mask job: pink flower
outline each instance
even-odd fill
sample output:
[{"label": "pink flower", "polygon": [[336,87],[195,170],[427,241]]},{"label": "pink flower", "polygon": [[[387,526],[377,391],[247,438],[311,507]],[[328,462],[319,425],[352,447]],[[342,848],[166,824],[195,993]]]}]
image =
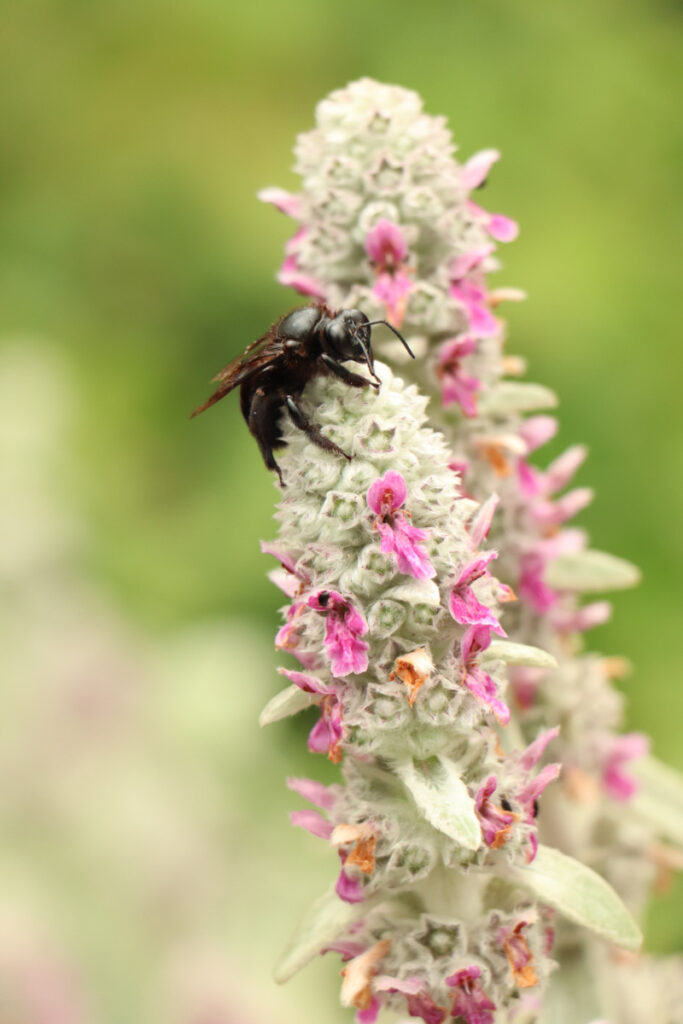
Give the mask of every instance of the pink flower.
[{"label": "pink flower", "polygon": [[583,632],[603,624],[608,621],[611,615],[611,604],[607,601],[596,601],[569,612],[555,611],[551,613],[552,622],[557,630],[564,633]]},{"label": "pink flower", "polygon": [[555,436],[558,428],[557,420],[553,417],[546,415],[537,415],[526,418],[517,432],[527,446],[527,452],[530,453],[545,444]]},{"label": "pink flower", "polygon": [[511,826],[518,819],[518,815],[497,805],[490,802],[490,798],[497,787],[496,777],[491,775],[480,788],[476,796],[475,803],[477,814],[479,818],[485,843],[489,848],[498,849],[504,845],[508,838]]},{"label": "pink flower", "polygon": [[364,901],[364,890],[362,882],[359,878],[352,877],[342,868],[334,889],[341,900],[352,904]]},{"label": "pink flower", "polygon": [[292,825],[303,828],[315,836],[322,839],[329,840],[332,834],[333,828],[332,824],[316,811],[308,809],[294,811],[290,813],[290,820]]},{"label": "pink flower", "polygon": [[380,532],[382,553],[395,555],[399,572],[408,574],[418,579],[430,579],[436,576],[436,571],[420,542],[427,538],[427,532],[411,525],[407,518],[407,513],[400,510],[406,499],[407,490],[404,478],[399,473],[389,470],[384,476],[377,479],[370,487],[367,493],[367,501],[370,508],[377,516],[374,526]]},{"label": "pink flower", "polygon": [[542,731],[532,743],[520,754],[516,755],[517,762],[522,769],[528,771],[536,765],[542,756],[548,744],[558,736],[560,732],[559,725],[552,728]]},{"label": "pink flower", "polygon": [[494,1024],[494,1018],[495,1004],[488,998],[483,990],[480,979],[482,970],[476,965],[472,965],[453,974],[445,979],[448,986],[457,990],[455,991],[451,1013],[453,1017],[460,1018],[468,1024]]},{"label": "pink flower", "polygon": [[473,583],[479,579],[489,575],[487,567],[490,561],[497,557],[497,553],[491,551],[467,564],[461,572],[452,589],[449,601],[449,607],[451,614],[455,621],[461,624],[487,626],[496,634],[503,637],[507,635],[492,611],[478,600],[471,588]]},{"label": "pink flower", "polygon": [[327,298],[323,285],[314,278],[300,270],[297,257],[300,243],[307,233],[307,228],[303,227],[285,244],[285,258],[277,275],[277,281],[286,286],[291,287],[303,294],[323,301]]},{"label": "pink flower", "polygon": [[334,591],[320,591],[308,598],[306,605],[325,616],[325,649],[330,662],[332,674],[338,678],[351,674],[366,672],[368,665],[368,644],[359,638],[365,634],[368,628],[364,618],[342,595]]},{"label": "pink flower", "polygon": [[319,706],[321,713],[320,718],[309,734],[308,749],[315,753],[326,753],[333,763],[339,763],[342,755],[341,742],[343,737],[342,708],[337,689],[323,684],[313,675],[281,668],[277,670],[306,692],[323,695]]},{"label": "pink flower", "polygon": [[491,312],[489,305],[489,296],[484,275],[481,266],[493,250],[493,246],[485,246],[462,254],[453,261],[450,270],[451,275],[450,296],[462,305],[467,312],[470,332],[479,338],[497,336],[501,325]]},{"label": "pink flower", "polygon": [[559,556],[568,553],[572,553],[582,550],[586,541],[585,533],[578,529],[565,529],[549,537],[540,539],[522,555],[520,562],[519,594],[537,613],[544,614],[559,600],[559,594],[545,582],[544,576],[548,563]]},{"label": "pink flower", "polygon": [[486,181],[492,167],[500,158],[500,151],[493,149],[487,149],[476,153],[465,163],[461,170],[460,177],[460,182],[463,188],[470,191],[479,187]]},{"label": "pink flower", "polygon": [[303,206],[301,197],[276,187],[269,187],[258,192],[257,198],[263,202],[273,205],[278,210],[295,219],[300,220],[303,213]]},{"label": "pink flower", "polygon": [[466,417],[476,417],[476,396],[481,387],[481,382],[476,378],[466,373],[462,365],[462,359],[474,352],[477,346],[477,339],[469,334],[458,338],[450,339],[441,347],[436,372],[442,387],[442,400],[445,407],[458,403]]},{"label": "pink flower", "polygon": [[435,1003],[426,989],[425,983],[421,977],[409,977],[405,979],[385,975],[376,977],[372,986],[375,992],[400,993],[405,996],[407,1009],[411,1017],[419,1017],[427,1024],[442,1024],[446,1016],[446,1010]]},{"label": "pink flower", "polygon": [[469,526],[469,531],[471,544],[474,549],[478,549],[482,542],[487,536],[490,530],[494,514],[499,503],[499,496],[494,493],[481,505]]},{"label": "pink flower", "polygon": [[470,691],[477,701],[493,712],[501,725],[507,725],[510,719],[510,711],[506,704],[500,700],[496,685],[491,677],[481,668],[476,660],[477,656],[487,649],[490,643],[490,628],[486,626],[475,625],[470,627],[464,635],[461,646],[461,654],[464,666],[462,682]]},{"label": "pink flower", "polygon": [[623,772],[623,767],[628,761],[645,756],[649,753],[649,739],[641,733],[629,733],[621,736],[614,737],[603,770],[603,784],[609,796],[618,801],[627,801],[637,792],[638,782]]},{"label": "pink flower", "polygon": [[467,313],[469,330],[478,338],[483,338],[496,336],[500,329],[500,324],[491,312],[488,306],[488,294],[482,278],[478,280],[467,278],[452,281],[449,291],[450,296],[462,305]]},{"label": "pink flower", "polygon": [[280,561],[282,568],[273,570],[268,575],[272,582],[290,598],[298,596],[308,581],[305,577],[297,573],[295,565],[296,560],[290,552],[276,543],[261,541],[261,551],[274,557]]},{"label": "pink flower", "polygon": [[498,241],[507,243],[515,240],[519,233],[519,226],[513,219],[501,214],[488,212],[470,200],[467,204],[468,210],[473,219],[479,222],[488,231],[490,235]]},{"label": "pink flower", "polygon": [[406,297],[414,284],[404,268],[407,255],[407,244],[400,228],[387,219],[380,219],[367,235],[365,241],[366,251],[376,270],[377,278],[372,292],[373,296],[385,305],[388,318],[399,328],[405,315]]},{"label": "pink flower", "polygon": [[341,790],[339,786],[326,786],[314,779],[289,777],[287,781],[287,787],[301,796],[307,801],[324,810],[331,810],[334,806]]}]

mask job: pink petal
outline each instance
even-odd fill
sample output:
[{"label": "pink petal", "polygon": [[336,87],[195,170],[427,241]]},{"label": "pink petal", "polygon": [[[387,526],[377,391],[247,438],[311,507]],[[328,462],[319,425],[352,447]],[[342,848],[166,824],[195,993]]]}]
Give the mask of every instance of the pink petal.
[{"label": "pink petal", "polygon": [[356,1020],[357,1024],[374,1024],[377,1020],[381,1006],[379,1000],[374,996],[370,1005],[366,1010],[358,1011],[356,1014]]},{"label": "pink petal", "polygon": [[381,549],[383,553],[396,555],[398,571],[418,579],[428,579],[436,577],[436,572],[426,552],[419,542],[426,538],[426,531],[414,527],[406,521],[399,512],[394,517],[393,526],[385,522],[378,522],[377,526],[381,539]]},{"label": "pink petal", "polygon": [[290,813],[290,820],[292,825],[303,828],[315,836],[329,841],[333,831],[333,826],[317,812],[309,809],[304,810],[294,811]]},{"label": "pink petal", "polygon": [[331,754],[338,745],[343,737],[341,714],[337,704],[334,711],[330,712],[324,707],[320,718],[309,734],[307,746],[312,753],[320,753]]},{"label": "pink petal", "polygon": [[537,738],[525,750],[521,755],[518,760],[520,767],[527,771],[534,767],[540,759],[549,743],[559,735],[560,730],[559,726],[541,732]]},{"label": "pink petal", "polygon": [[649,740],[645,735],[638,733],[630,733],[615,738],[603,773],[603,783],[608,794],[614,799],[622,802],[630,799],[638,791],[638,782],[623,772],[623,766],[627,761],[645,756],[649,751]]},{"label": "pink petal", "polygon": [[477,549],[488,534],[490,529],[494,513],[499,503],[499,496],[494,493],[481,506],[471,523],[469,527],[470,539],[472,547]]},{"label": "pink petal", "polygon": [[404,504],[407,494],[407,487],[403,475],[394,471],[390,470],[383,476],[378,478],[370,487],[367,493],[367,501],[372,511],[379,515],[387,515],[399,508]]},{"label": "pink petal", "polygon": [[528,808],[531,814],[534,802],[540,795],[549,783],[553,781],[560,775],[562,767],[560,763],[553,763],[545,766],[534,779],[530,780],[525,787],[518,792],[517,797],[520,803]]},{"label": "pink petal", "polygon": [[497,336],[500,330],[500,325],[486,304],[486,297],[482,290],[474,286],[468,280],[464,279],[462,281],[451,284],[449,291],[450,296],[464,307],[468,315],[469,323],[469,328],[476,336],[481,338]]},{"label": "pink petal", "polygon": [[324,695],[335,694],[336,690],[324,684],[314,675],[280,667],[278,670],[279,674],[286,676],[290,681],[306,692],[315,693]]},{"label": "pink petal", "polygon": [[519,233],[519,227],[516,221],[501,214],[491,214],[487,225],[487,229],[493,238],[503,243],[514,241],[517,237]]},{"label": "pink petal", "polygon": [[518,431],[519,435],[526,444],[528,452],[532,452],[546,443],[556,434],[558,426],[556,418],[544,415],[538,415],[527,418],[522,424]]},{"label": "pink petal", "polygon": [[463,638],[461,645],[461,654],[464,662],[467,664],[473,659],[489,647],[491,640],[489,627],[475,625],[468,629]]},{"label": "pink petal", "polygon": [[303,211],[301,197],[276,187],[269,187],[258,191],[257,198],[261,201],[273,205],[281,212],[296,219],[301,219]]},{"label": "pink petal", "polygon": [[465,356],[473,353],[478,347],[479,339],[470,335],[464,335],[459,337],[447,340],[442,346],[439,351],[439,366],[446,366],[450,363],[458,360]]},{"label": "pink petal", "polygon": [[414,282],[408,275],[400,271],[395,273],[383,272],[378,275],[372,291],[373,297],[380,303],[386,306],[390,319],[395,320],[402,320],[405,314],[405,305],[402,300],[413,287]]},{"label": "pink petal", "polygon": [[493,149],[486,149],[475,154],[466,162],[461,171],[460,180],[461,185],[467,190],[471,190],[476,188],[486,180],[494,163],[500,159],[500,151]]},{"label": "pink petal", "polygon": [[490,609],[478,601],[470,587],[460,587],[452,590],[449,601],[449,610],[455,621],[464,625],[477,625],[490,627],[493,632],[500,636],[507,636],[496,617]]},{"label": "pink petal", "polygon": [[473,270],[480,266],[495,250],[495,245],[489,244],[464,253],[458,256],[453,262],[450,269],[452,279],[456,281],[460,280]]},{"label": "pink petal", "polygon": [[481,578],[489,575],[487,568],[491,561],[497,558],[497,552],[492,550],[482,555],[465,565],[456,581],[454,585],[457,588],[468,586],[472,583]]},{"label": "pink petal", "polygon": [[358,903],[363,901],[364,897],[363,887],[360,881],[352,878],[342,869],[335,886],[335,890],[340,898],[344,901],[350,903]]},{"label": "pink petal", "polygon": [[562,524],[575,516],[592,501],[595,492],[590,488],[576,488],[555,501],[541,501],[534,506],[531,511],[532,516],[537,523],[544,528],[554,527]]},{"label": "pink petal", "polygon": [[394,266],[405,261],[407,254],[407,245],[403,233],[399,227],[385,218],[379,220],[366,236],[365,243],[365,249],[371,261],[382,266]]},{"label": "pink petal", "polygon": [[333,787],[328,787],[312,779],[289,777],[287,780],[287,785],[289,789],[297,793],[311,803],[325,810],[331,810],[334,806],[337,800],[337,794]]},{"label": "pink petal", "polygon": [[276,542],[270,542],[260,541],[260,547],[262,552],[271,555],[281,562],[282,566],[291,573],[295,573],[296,560],[290,552]]},{"label": "pink petal", "polygon": [[299,594],[301,586],[301,581],[289,571],[283,568],[271,570],[267,575],[269,579],[289,598],[294,598]]},{"label": "pink petal", "polygon": [[551,494],[562,489],[567,485],[587,456],[587,448],[582,445],[577,445],[570,448],[552,462],[544,474],[546,493]]},{"label": "pink petal", "polygon": [[470,667],[463,680],[464,684],[479,703],[491,710],[501,725],[506,726],[510,720],[510,709],[498,696],[497,688],[492,678],[479,667]]},{"label": "pink petal", "polygon": [[558,631],[567,633],[572,632],[583,632],[605,623],[610,619],[612,608],[608,601],[598,601],[586,605],[570,612],[555,611],[552,615],[552,623]]},{"label": "pink petal", "polygon": [[419,1017],[423,1020],[424,1024],[442,1024],[446,1017],[446,1011],[441,1007],[436,1004],[428,993],[424,991],[413,996],[409,995],[406,998],[408,1012],[411,1017]]},{"label": "pink petal", "polygon": [[312,277],[300,271],[298,267],[295,255],[286,256],[277,275],[277,280],[285,286],[293,288],[302,294],[323,300],[327,298],[323,285]]}]

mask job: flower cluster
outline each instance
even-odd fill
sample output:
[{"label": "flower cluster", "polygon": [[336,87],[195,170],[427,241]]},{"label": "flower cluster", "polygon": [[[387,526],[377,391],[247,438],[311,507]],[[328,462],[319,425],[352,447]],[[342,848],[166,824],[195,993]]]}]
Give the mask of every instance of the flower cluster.
[{"label": "flower cluster", "polygon": [[[501,302],[525,297],[517,288],[490,288],[487,275],[498,268],[495,243],[512,241],[518,232],[513,220],[475,204],[470,194],[484,184],[500,154],[489,149],[459,164],[443,118],[426,116],[416,93],[364,79],[332,94],[317,107],[315,128],[296,142],[296,167],[303,185],[297,196],[269,188],[261,196],[298,221],[279,280],[335,307],[361,307],[371,319],[386,318],[406,335],[419,360],[409,365],[396,341],[383,342],[376,327],[375,348],[437,398],[430,410],[432,422],[443,430],[450,449],[446,461],[459,480],[460,494],[482,502],[483,531],[470,527],[474,550],[451,566],[445,608],[462,631],[445,667],[479,708],[531,744],[516,760],[520,772],[540,760],[551,737],[553,757],[563,763],[562,779],[545,797],[551,810],[537,819],[543,842],[559,847],[595,867],[616,886],[633,908],[642,905],[655,867],[650,853],[681,837],[682,828],[671,807],[671,793],[681,785],[646,755],[648,741],[638,734],[620,735],[621,701],[612,681],[623,669],[623,660],[582,653],[584,632],[608,619],[610,607],[604,599],[581,603],[582,596],[634,584],[639,574],[626,561],[589,549],[584,531],[566,525],[593,497],[588,487],[566,490],[587,452],[574,445],[542,471],[528,459],[554,435],[558,423],[546,413],[557,401],[547,388],[517,379],[525,371],[522,359],[504,353],[505,329],[497,311]],[[390,485],[377,485],[372,498],[382,553],[424,583],[433,567],[441,587],[442,569],[428,540],[413,532],[430,528],[429,519],[415,516],[413,492]],[[534,819],[537,795],[558,769],[548,763],[509,799],[506,776],[514,757],[469,788],[488,850],[509,847],[509,836]],[[457,1012],[466,1020],[487,1020],[485,975],[466,963],[447,976]],[[422,705],[420,672],[427,678],[435,644],[425,654],[424,636],[416,636],[412,662],[392,667],[392,677],[404,680],[418,712]],[[511,685],[505,697],[488,667],[487,653],[497,651],[507,633]],[[365,720],[349,729],[349,739],[374,755],[377,746]],[[361,557],[351,576],[369,586],[370,564]],[[498,580],[489,575],[493,552],[478,550],[490,528]],[[403,718],[373,697],[368,707],[385,707],[393,730]],[[549,652],[551,659],[529,655],[511,658],[511,648]],[[401,637],[405,616],[398,614],[386,636]],[[576,935],[567,933],[568,956],[576,945]],[[466,707],[449,705],[460,723]],[[562,964],[563,927],[555,950]],[[606,1015],[597,996],[595,1018]],[[401,468],[386,460],[382,470]],[[663,860],[677,861],[673,850]]]},{"label": "flower cluster", "polygon": [[[340,380],[315,380],[307,391],[324,433],[355,456],[350,464],[316,447],[292,426],[286,432],[287,448],[283,457],[289,483],[278,507],[279,539],[265,548],[281,562],[274,578],[289,599],[275,646],[297,658],[300,667],[280,669],[291,685],[264,714],[268,721],[312,704],[318,709],[308,748],[342,765],[344,785],[324,786],[311,779],[289,779],[290,788],[312,806],[292,812],[292,822],[331,845],[340,861],[332,899],[353,914],[335,926],[318,952],[337,951],[347,962],[341,1000],[358,1008],[360,1021],[372,1022],[383,1004],[437,1023],[462,1006],[503,1006],[548,973],[548,945],[543,917],[535,903],[510,881],[510,868],[527,868],[537,858],[536,800],[559,772],[558,764],[538,771],[540,756],[557,731],[545,732],[522,751],[499,738],[497,723],[507,724],[505,655],[492,644],[505,645],[496,607],[500,585],[489,569],[496,552],[478,550],[489,529],[493,505],[481,509],[460,494],[443,437],[424,426],[426,403],[414,386],[407,387],[382,364],[377,365],[382,391],[351,391]],[[387,902],[411,892],[414,915],[391,915]],[[468,909],[442,894],[465,884],[468,890]],[[493,880],[500,886],[499,906],[490,899]]]}]

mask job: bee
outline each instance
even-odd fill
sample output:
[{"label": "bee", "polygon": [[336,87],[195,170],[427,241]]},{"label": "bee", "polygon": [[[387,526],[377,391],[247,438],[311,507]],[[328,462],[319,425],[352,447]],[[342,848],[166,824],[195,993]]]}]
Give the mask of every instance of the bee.
[{"label": "bee", "polygon": [[[386,320],[371,321],[358,309],[344,309],[335,312],[323,305],[310,305],[295,309],[275,322],[263,336],[248,346],[244,353],[229,363],[214,379],[218,386],[211,396],[192,413],[193,417],[211,407],[236,388],[240,387],[240,407],[249,430],[257,442],[266,467],[278,474],[280,485],[284,486],[282,474],[273,454],[274,448],[284,445],[280,424],[281,414],[286,411],[296,427],[320,448],[350,460],[351,456],[324,435],[302,407],[300,399],[307,383],[320,375],[334,375],[352,387],[373,387],[378,391],[381,383],[375,372],[371,341],[371,327],[384,323],[399,338],[413,359],[414,354],[401,334]],[[349,361],[365,363],[372,379],[354,372],[342,364]]]}]

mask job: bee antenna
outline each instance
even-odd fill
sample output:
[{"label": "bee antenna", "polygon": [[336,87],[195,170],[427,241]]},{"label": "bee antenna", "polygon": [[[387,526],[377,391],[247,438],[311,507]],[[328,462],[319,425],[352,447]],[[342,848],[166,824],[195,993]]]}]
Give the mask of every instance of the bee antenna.
[{"label": "bee antenna", "polygon": [[397,329],[387,320],[376,320],[368,323],[362,326],[371,327],[375,325],[384,324],[397,336],[413,359],[416,358],[413,352],[405,339]]}]

